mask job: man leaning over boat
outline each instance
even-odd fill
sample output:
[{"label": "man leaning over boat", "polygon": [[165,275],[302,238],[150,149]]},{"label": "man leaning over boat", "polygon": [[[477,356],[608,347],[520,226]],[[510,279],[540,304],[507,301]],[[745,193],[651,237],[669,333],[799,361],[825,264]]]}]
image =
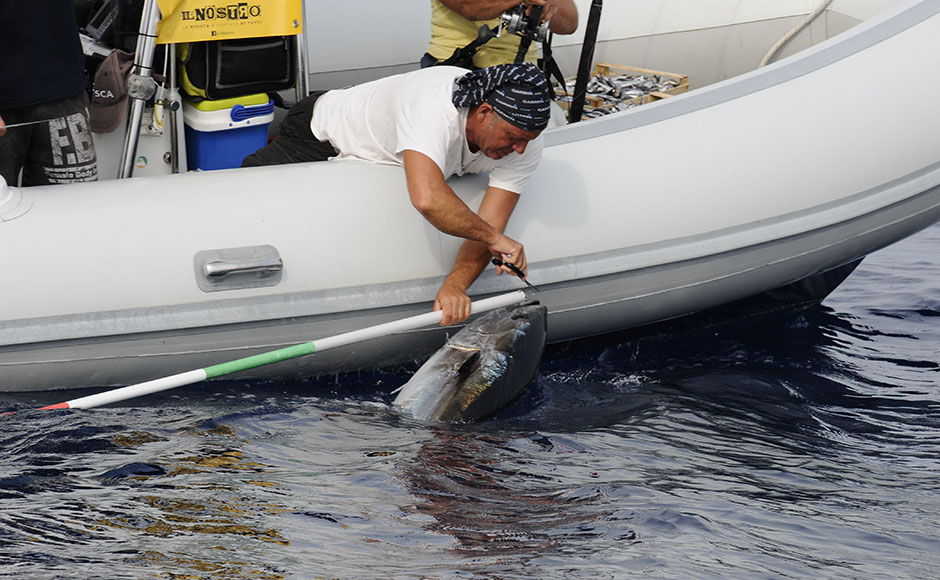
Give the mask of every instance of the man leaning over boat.
[{"label": "man leaning over boat", "polygon": [[[524,187],[540,161],[543,145],[541,133],[549,123],[552,93],[548,78],[532,63],[500,65],[470,72],[458,67],[438,66],[385,78],[349,88],[312,94],[291,108],[276,137],[269,145],[246,157],[242,167],[349,158],[404,166],[411,204],[439,231],[465,239],[452,269],[436,295],[434,310],[443,310],[442,325],[461,322],[471,315],[467,289],[486,267],[492,255],[526,273],[527,263],[523,245],[503,233]],[[450,175],[489,172],[489,184],[477,213],[473,212],[445,181]],[[512,273],[508,266],[499,266],[499,273]]]}]

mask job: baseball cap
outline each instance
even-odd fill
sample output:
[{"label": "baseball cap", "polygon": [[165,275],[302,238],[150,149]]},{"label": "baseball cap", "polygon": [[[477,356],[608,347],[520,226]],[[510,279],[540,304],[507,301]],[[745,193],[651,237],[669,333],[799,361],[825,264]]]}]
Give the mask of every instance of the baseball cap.
[{"label": "baseball cap", "polygon": [[127,80],[134,63],[134,55],[120,50],[114,50],[98,67],[95,76],[90,107],[90,128],[97,133],[108,133],[114,131],[124,119],[128,103],[127,86]]}]

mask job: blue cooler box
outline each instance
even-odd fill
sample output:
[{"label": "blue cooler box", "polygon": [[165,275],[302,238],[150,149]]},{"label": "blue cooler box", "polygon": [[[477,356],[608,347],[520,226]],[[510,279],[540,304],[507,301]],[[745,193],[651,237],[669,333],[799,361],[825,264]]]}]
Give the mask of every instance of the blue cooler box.
[{"label": "blue cooler box", "polygon": [[220,100],[207,100],[196,102],[184,101],[183,110],[188,169],[213,170],[239,167],[244,158],[267,144],[268,127],[274,118],[274,103],[265,93]]}]

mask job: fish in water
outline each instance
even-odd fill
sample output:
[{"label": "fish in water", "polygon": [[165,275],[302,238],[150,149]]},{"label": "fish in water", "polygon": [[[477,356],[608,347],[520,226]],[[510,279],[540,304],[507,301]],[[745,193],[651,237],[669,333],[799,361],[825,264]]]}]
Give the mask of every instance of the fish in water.
[{"label": "fish in water", "polygon": [[536,376],[545,344],[547,327],[547,308],[536,302],[527,302],[517,306],[495,310],[472,322],[448,340],[445,345],[429,358],[407,383],[400,388],[392,407],[421,420],[444,422],[470,422],[497,411],[517,397]]}]

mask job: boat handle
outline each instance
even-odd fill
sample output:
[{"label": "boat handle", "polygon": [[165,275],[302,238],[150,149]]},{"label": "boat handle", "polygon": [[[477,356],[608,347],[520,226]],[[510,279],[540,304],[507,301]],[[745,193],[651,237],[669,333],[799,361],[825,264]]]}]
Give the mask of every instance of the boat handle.
[{"label": "boat handle", "polygon": [[208,278],[220,278],[235,273],[259,273],[265,276],[274,274],[282,270],[283,266],[283,262],[280,258],[270,259],[260,258],[256,260],[249,260],[233,261],[217,260],[206,262],[203,267],[204,273]]}]

